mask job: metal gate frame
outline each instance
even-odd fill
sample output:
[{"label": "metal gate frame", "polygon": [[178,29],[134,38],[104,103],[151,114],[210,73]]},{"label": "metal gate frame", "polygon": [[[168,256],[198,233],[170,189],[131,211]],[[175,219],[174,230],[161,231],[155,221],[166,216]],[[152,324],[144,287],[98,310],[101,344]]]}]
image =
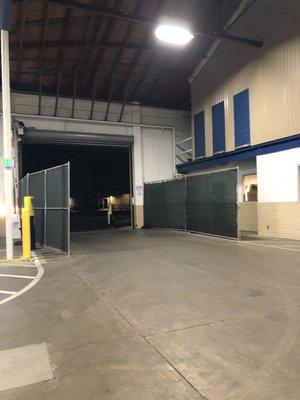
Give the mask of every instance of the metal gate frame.
[{"label": "metal gate frame", "polygon": [[[61,250],[47,245],[47,211],[52,210],[60,210],[67,211],[67,235],[68,233],[67,242],[67,254],[70,255],[70,206],[69,202],[70,194],[70,162],[64,164],[53,167],[35,172],[29,173],[19,181],[19,212],[23,206],[23,199],[25,195],[30,197],[29,185],[30,177],[37,174],[44,175],[44,181],[43,179],[44,187],[44,206],[38,207],[34,206],[34,210],[39,210],[44,212],[43,241],[42,243],[38,242],[41,246],[57,250]],[[48,206],[47,201],[47,172],[63,167],[67,167],[67,207],[54,207]],[[25,186],[25,194],[24,191],[24,184]]]}]

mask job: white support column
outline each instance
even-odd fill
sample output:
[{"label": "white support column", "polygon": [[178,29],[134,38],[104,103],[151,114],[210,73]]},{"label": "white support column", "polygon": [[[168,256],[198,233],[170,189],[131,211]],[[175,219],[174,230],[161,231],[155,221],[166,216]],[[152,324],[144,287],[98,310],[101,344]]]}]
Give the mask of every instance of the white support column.
[{"label": "white support column", "polygon": [[143,184],[143,170],[142,147],[142,134],[140,126],[134,126],[133,129],[134,142],[133,155],[133,183],[134,205],[134,211],[135,217],[134,222],[135,228],[140,228],[144,225],[143,206],[144,201]]},{"label": "white support column", "polygon": [[[3,118],[3,159],[8,161],[8,164],[12,159],[12,135],[11,112],[10,87],[9,49],[9,32],[7,31],[1,30],[1,57],[2,79],[2,96]],[[12,218],[14,206],[13,187],[13,167],[8,165],[9,166],[4,167],[4,190],[5,196],[6,218],[6,259],[13,259],[13,225]]]}]

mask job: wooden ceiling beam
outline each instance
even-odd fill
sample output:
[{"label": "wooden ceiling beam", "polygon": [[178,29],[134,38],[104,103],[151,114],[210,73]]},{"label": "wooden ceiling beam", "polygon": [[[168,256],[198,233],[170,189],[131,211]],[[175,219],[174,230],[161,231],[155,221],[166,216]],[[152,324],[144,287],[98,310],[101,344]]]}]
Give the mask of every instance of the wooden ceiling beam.
[{"label": "wooden ceiling beam", "polygon": [[[83,41],[75,40],[67,40],[64,44],[65,47],[69,47],[85,49],[96,48],[108,48],[138,50],[160,50],[159,46],[138,44],[132,44],[128,43],[125,45],[121,42],[105,42],[101,41],[97,42],[87,42],[85,45]],[[22,47],[24,49],[31,50],[53,48],[61,48],[63,43],[59,40],[49,41],[44,41],[42,46],[40,41],[23,42]],[[19,48],[19,43],[13,43],[10,45],[10,49],[14,50]],[[170,49],[170,51],[174,52],[174,49]]]},{"label": "wooden ceiling beam", "polygon": [[[105,50],[105,47],[102,47],[99,52],[97,56],[97,61],[93,67],[92,74],[90,74],[87,84],[87,86],[89,90],[93,90],[93,85],[95,81],[96,76],[98,73],[99,68],[102,62]],[[116,21],[114,20],[109,19],[109,23],[107,25],[102,38],[102,44],[107,43],[115,27]],[[121,9],[123,4],[124,0],[120,0],[118,3],[118,9]]]},{"label": "wooden ceiling beam", "polygon": [[[131,79],[134,73],[136,67],[139,63],[142,57],[143,53],[143,49],[139,49],[141,50],[136,51],[134,56],[131,62],[128,67],[126,74],[124,78],[121,82],[119,86],[120,90],[121,92],[129,80],[131,81]],[[165,4],[166,0],[158,0],[157,4],[156,5],[154,13],[153,18],[158,18]],[[145,39],[145,43],[149,43],[150,40],[152,36],[152,32],[148,31]]]},{"label": "wooden ceiling beam", "polygon": [[62,45],[59,51],[59,53],[57,59],[57,71],[56,90],[56,102],[58,102],[59,93],[61,86],[61,81],[62,71],[64,63],[67,38],[69,27],[71,14],[72,10],[68,9],[66,14],[64,27],[63,29],[62,38],[62,42],[61,40]]},{"label": "wooden ceiling beam", "polygon": [[[124,48],[127,44],[132,33],[133,28],[133,24],[130,22],[127,28],[123,39],[121,48],[119,49],[117,54],[115,58],[111,69],[108,76],[106,84],[104,86],[103,94],[105,95],[108,85],[115,73],[121,59],[123,55],[123,50]],[[134,14],[136,14],[139,9],[141,5],[142,0],[137,0],[134,9]]]},{"label": "wooden ceiling beam", "polygon": [[22,57],[24,42],[24,37],[26,22],[27,4],[28,0],[22,0],[21,9],[20,21],[19,39],[17,49],[17,55],[16,76],[16,88],[20,87],[19,86],[20,74],[20,66],[22,62]]},{"label": "wooden ceiling beam", "polygon": [[[102,16],[117,19],[121,19],[140,24],[145,24],[155,26],[157,21],[140,15],[132,14],[128,14],[121,11],[110,9],[101,8],[97,6],[84,3],[74,0],[44,0],[50,3],[72,8],[79,9],[95,13]],[[263,43],[262,41],[228,34],[225,31],[217,32],[195,31],[197,32],[194,32],[195,36],[204,36],[223,40],[227,40],[242,43],[246,45],[257,47],[262,47]]]}]

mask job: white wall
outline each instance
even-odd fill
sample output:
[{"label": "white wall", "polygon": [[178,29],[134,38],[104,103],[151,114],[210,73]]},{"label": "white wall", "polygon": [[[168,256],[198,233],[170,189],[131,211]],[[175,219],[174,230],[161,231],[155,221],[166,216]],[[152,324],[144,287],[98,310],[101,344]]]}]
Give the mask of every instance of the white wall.
[{"label": "white wall", "polygon": [[[173,126],[178,140],[191,136],[190,115],[189,111],[150,107],[129,104],[125,106],[122,122],[134,123],[146,125]],[[38,115],[39,105],[39,96],[22,93],[12,93],[12,113],[19,114],[34,115]],[[74,119],[90,119],[91,100],[80,99],[75,101],[74,114]],[[42,96],[41,101],[41,116],[53,117],[55,112],[55,97],[51,96]],[[68,98],[59,98],[57,112],[57,117],[67,118],[71,118],[72,114],[72,99]],[[95,101],[94,109],[93,120],[98,121],[103,121],[106,113],[107,103],[99,101]],[[121,103],[111,103],[108,116],[108,122],[117,122],[120,115],[121,107]]]},{"label": "white wall", "polygon": [[191,136],[191,113],[188,111],[174,110],[161,108],[149,107],[141,107],[141,122],[142,124],[170,126],[174,126],[176,135],[177,142]]},{"label": "white wall", "polygon": [[[135,139],[134,144],[135,151],[139,151],[141,145],[141,162],[137,164],[136,168],[138,168],[144,182],[167,179],[172,178],[175,171],[174,152],[174,139],[173,130],[169,128],[163,128],[154,126],[150,127],[123,125],[115,123],[96,121],[90,121],[60,118],[19,115],[14,118],[24,123],[26,127],[32,127],[43,130],[51,130],[65,132],[72,132],[93,133],[130,136],[134,135]],[[139,133],[141,136],[140,143],[137,137]]]},{"label": "white wall", "polygon": [[[117,124],[121,109],[121,104],[111,103],[107,122],[103,122],[108,103],[96,101],[94,107],[93,120],[90,120],[91,100],[76,100],[74,108],[74,119],[70,118],[72,114],[72,99],[64,98],[58,98],[57,118],[53,118],[55,111],[55,98],[50,96],[41,96],[41,116],[37,116],[39,108],[39,97],[35,95],[12,93],[12,111],[15,115],[15,119],[24,122],[26,127],[34,127],[38,129],[61,131],[124,135],[135,135],[135,171],[140,193],[140,187],[144,181],[171,179],[175,170],[174,139],[178,141],[190,136],[190,112],[186,111],[141,106],[137,105],[125,105],[123,120],[124,124]],[[147,127],[132,127],[131,123],[139,125],[147,125]],[[174,127],[173,131],[166,127]]]},{"label": "white wall", "polygon": [[173,131],[169,129],[154,130],[153,128],[142,128],[142,157],[143,179],[144,182],[148,182],[160,180],[171,179],[173,176],[175,171],[174,150],[174,142]]},{"label": "white wall", "polygon": [[[38,129],[66,132],[75,132],[118,135],[134,135],[133,162],[133,182],[134,204],[143,207],[143,183],[155,180],[171,179],[175,171],[174,139],[177,134],[180,139],[190,136],[190,113],[179,110],[162,109],[151,107],[141,107],[137,105],[125,105],[122,123],[118,123],[121,108],[121,104],[111,104],[107,122],[103,121],[107,107],[105,102],[95,102],[93,120],[90,119],[91,100],[75,100],[74,118],[71,118],[72,112],[72,99],[60,98],[58,102],[57,117],[54,117],[55,107],[55,97],[42,96],[41,109],[41,115],[37,115],[39,108],[39,99],[37,95],[12,93],[12,112],[15,120],[23,122],[25,126]],[[0,188],[0,203],[3,194]],[[141,221],[138,226],[142,225]],[[1,170],[0,179],[1,183]]]},{"label": "white wall", "polygon": [[295,202],[300,201],[299,194],[299,177],[300,155],[300,148],[288,150],[265,155],[257,156],[257,163],[258,185],[258,202]]}]

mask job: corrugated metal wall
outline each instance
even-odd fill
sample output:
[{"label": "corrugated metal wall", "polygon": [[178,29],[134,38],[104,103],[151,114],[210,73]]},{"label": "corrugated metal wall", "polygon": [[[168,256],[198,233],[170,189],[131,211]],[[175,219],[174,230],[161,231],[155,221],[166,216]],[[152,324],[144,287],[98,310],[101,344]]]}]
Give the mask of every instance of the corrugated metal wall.
[{"label": "corrugated metal wall", "polygon": [[198,76],[192,83],[192,115],[205,110],[206,142],[206,156],[213,155],[212,126],[211,106],[224,100],[225,110],[226,142],[226,151],[234,150],[234,129],[233,96],[249,87],[251,140],[251,145],[300,133],[300,30],[300,1],[290,0],[259,0],[252,7],[239,21],[230,33],[264,40],[264,48],[258,49],[234,43],[224,42],[220,45]]}]

